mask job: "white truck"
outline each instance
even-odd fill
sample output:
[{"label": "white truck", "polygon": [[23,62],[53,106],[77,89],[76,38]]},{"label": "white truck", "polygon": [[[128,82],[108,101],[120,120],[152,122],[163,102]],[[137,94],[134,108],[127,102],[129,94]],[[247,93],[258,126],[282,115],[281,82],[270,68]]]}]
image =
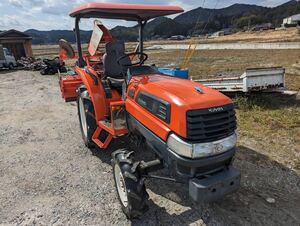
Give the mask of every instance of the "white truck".
[{"label": "white truck", "polygon": [[17,63],[14,56],[13,55],[7,48],[3,48],[2,44],[1,46],[0,44],[0,68],[5,68],[12,69],[17,66]]}]

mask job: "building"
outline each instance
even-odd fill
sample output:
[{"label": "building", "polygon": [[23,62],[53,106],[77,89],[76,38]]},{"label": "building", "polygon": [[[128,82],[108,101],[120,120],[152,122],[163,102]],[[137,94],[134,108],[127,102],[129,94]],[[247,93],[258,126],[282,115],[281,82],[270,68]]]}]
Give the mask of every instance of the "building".
[{"label": "building", "polygon": [[263,23],[265,24],[260,24],[256,25],[250,29],[252,30],[250,31],[261,31],[275,29],[275,26],[271,23]]},{"label": "building", "polygon": [[294,15],[290,17],[284,19],[283,22],[282,26],[285,27],[293,27],[300,26],[300,14],[295,14],[297,15]]},{"label": "building", "polygon": [[5,48],[9,49],[17,60],[21,58],[22,57],[31,57],[33,56],[32,47],[32,38],[26,34],[22,32],[16,30],[12,30],[14,29],[6,31],[0,32],[0,44]]},{"label": "building", "polygon": [[233,34],[233,30],[231,28],[227,28],[216,32],[211,35],[212,38],[220,37]]},{"label": "building", "polygon": [[171,40],[184,40],[187,38],[185,36],[181,35],[176,35],[172,36],[168,39]]},{"label": "building", "polygon": [[225,36],[225,32],[223,31],[219,31],[214,33],[209,37],[214,38]]}]

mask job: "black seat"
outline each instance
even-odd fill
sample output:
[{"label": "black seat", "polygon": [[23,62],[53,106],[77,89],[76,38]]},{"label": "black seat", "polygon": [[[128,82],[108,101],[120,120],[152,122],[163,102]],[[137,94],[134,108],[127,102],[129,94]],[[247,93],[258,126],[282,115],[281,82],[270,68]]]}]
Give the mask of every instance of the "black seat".
[{"label": "black seat", "polygon": [[122,86],[124,82],[124,79],[118,79],[110,77],[107,77],[107,79],[110,83],[112,87],[117,88],[123,87]]},{"label": "black seat", "polygon": [[[107,43],[105,49],[106,47],[106,54],[104,54],[103,59],[103,64],[104,74],[106,77],[110,82],[112,87],[117,88],[123,87],[122,86],[124,82],[124,75],[126,75],[128,67],[123,66],[119,65],[117,61],[122,57],[125,56],[125,46],[124,41],[112,41],[114,42]],[[121,64],[130,64],[131,62],[128,56],[122,60]]]}]

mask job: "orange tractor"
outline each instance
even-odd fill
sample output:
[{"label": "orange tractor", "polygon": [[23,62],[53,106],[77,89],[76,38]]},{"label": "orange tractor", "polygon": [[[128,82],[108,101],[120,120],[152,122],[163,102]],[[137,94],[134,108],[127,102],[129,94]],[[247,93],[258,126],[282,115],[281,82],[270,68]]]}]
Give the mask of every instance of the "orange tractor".
[{"label": "orange tractor", "polygon": [[[113,170],[116,188],[122,208],[128,218],[138,217],[146,211],[148,195],[144,183],[146,178],[152,178],[177,182],[188,186],[191,199],[196,202],[202,202],[213,201],[237,190],[240,185],[240,172],[232,166],[237,139],[236,130],[236,118],[233,104],[230,99],[219,92],[189,80],[178,78],[160,73],[156,66],[146,64],[148,57],[143,48],[143,34],[147,21],[160,16],[164,16],[183,12],[182,8],[174,6],[91,3],[75,8],[69,15],[75,18],[75,31],[77,43],[77,57],[69,44],[61,40],[60,59],[77,58],[74,75],[59,78],[62,95],[66,101],[77,101],[80,126],[85,145],[90,148],[97,147],[103,150],[107,149],[112,140],[125,135],[147,146],[155,155],[150,161],[134,161],[134,153],[124,149],[113,152],[112,157]],[[115,40],[101,22],[95,20],[94,29],[88,49],[88,53],[83,54],[81,45],[79,23],[82,18],[120,19],[130,21],[137,21],[139,28],[139,44],[137,50],[132,53],[126,53],[124,42]],[[168,177],[157,176],[152,173],[160,169],[166,169],[170,172]]]}]

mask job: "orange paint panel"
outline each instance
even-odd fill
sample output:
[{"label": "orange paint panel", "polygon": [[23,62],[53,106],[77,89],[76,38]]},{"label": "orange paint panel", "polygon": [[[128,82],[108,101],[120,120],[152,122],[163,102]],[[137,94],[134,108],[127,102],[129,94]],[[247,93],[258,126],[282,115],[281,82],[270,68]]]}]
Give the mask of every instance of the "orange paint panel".
[{"label": "orange paint panel", "polygon": [[77,96],[77,95],[76,91],[79,86],[83,84],[81,79],[80,76],[65,76],[60,78],[59,83],[61,91],[62,97],[66,100],[64,101],[76,100]]},{"label": "orange paint panel", "polygon": [[[202,109],[213,108],[211,107],[221,106],[232,103],[232,102],[229,98],[217,91],[213,90],[198,83],[188,80],[165,75],[158,74],[154,75],[144,75],[133,77],[129,84],[128,90],[133,89],[135,90],[135,99],[139,92],[147,93],[167,102],[171,105],[171,115],[169,124],[159,119],[137,104],[136,101],[129,98],[126,101],[126,110],[144,125],[164,140],[166,140],[169,132],[172,131],[183,137],[187,137],[186,124],[186,114],[188,110]],[[202,92],[198,92],[200,88]]]},{"label": "orange paint panel", "polygon": [[[86,73],[84,69],[77,67],[75,69],[77,74],[80,76],[83,82],[87,89],[93,103],[95,112],[96,121],[100,121],[104,119],[109,113],[109,109],[106,100],[105,92],[100,80],[98,78],[98,85],[95,85],[93,80],[91,76],[87,73]],[[89,70],[97,76],[96,72],[93,69],[89,68]]]},{"label": "orange paint panel", "polygon": [[171,130],[167,127],[163,121],[157,118],[140,106],[134,101],[130,99],[126,99],[126,110],[135,118],[154,133],[162,139],[165,140],[167,139],[168,135]]}]

